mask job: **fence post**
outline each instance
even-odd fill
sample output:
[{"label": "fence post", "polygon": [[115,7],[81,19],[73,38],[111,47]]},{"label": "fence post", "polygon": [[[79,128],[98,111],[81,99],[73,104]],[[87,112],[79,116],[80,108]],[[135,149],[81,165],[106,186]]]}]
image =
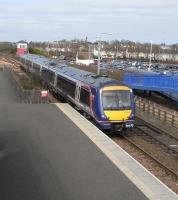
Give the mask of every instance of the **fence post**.
[{"label": "fence post", "polygon": [[138,104],[140,110],[141,108],[141,102],[139,97],[138,99]]},{"label": "fence post", "polygon": [[143,102],[143,110],[145,113],[145,102]]},{"label": "fence post", "polygon": [[160,109],[158,107],[158,119],[161,119],[160,113],[161,113]]},{"label": "fence post", "polygon": [[154,117],[155,115],[155,107],[156,109],[155,104],[153,104],[153,110],[152,113]]},{"label": "fence post", "polygon": [[172,118],[171,124],[174,125],[175,117],[173,113]]},{"label": "fence post", "polygon": [[164,120],[165,122],[167,118],[167,114],[165,110],[164,112]]}]

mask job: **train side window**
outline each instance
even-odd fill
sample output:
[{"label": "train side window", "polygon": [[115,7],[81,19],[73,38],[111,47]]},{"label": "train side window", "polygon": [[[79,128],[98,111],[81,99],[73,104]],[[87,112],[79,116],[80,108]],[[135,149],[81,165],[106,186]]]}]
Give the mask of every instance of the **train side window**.
[{"label": "train side window", "polygon": [[80,101],[82,103],[88,106],[89,108],[90,104],[90,96],[89,91],[85,90],[86,89],[81,88]]},{"label": "train side window", "polygon": [[63,79],[62,78],[58,76],[57,79],[57,87],[61,89],[63,89]]},{"label": "train side window", "polygon": [[69,95],[74,98],[75,97],[75,93],[76,85],[74,83],[68,82],[67,81],[66,88],[67,90]]},{"label": "train side window", "polygon": [[73,83],[63,78],[58,76],[57,81],[57,87],[67,93],[72,97],[75,97],[75,90],[76,86],[75,83]]}]

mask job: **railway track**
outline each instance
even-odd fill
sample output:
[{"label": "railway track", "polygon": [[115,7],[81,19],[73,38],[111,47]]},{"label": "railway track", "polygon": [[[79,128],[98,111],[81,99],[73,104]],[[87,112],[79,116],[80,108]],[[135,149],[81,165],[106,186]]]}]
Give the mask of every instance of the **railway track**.
[{"label": "railway track", "polygon": [[20,61],[19,61],[15,58],[12,56],[0,56],[0,59],[5,62],[9,63],[16,66],[20,66],[21,62],[20,64]]},{"label": "railway track", "polygon": [[170,150],[175,151],[178,155],[178,134],[172,133],[171,131],[169,132],[163,131],[163,130],[156,127],[155,127],[149,123],[144,121],[144,120],[137,118],[135,124],[138,129],[140,129],[146,134],[150,135],[150,137],[152,137],[156,140],[160,142],[160,144],[164,145]]},{"label": "railway track", "polygon": [[175,138],[171,133],[163,131],[159,129],[154,127],[146,122],[142,120],[137,118],[136,121],[134,130],[128,130],[127,133],[119,136],[117,135],[112,135],[111,138],[120,146],[139,162],[165,184],[176,193],[178,194],[178,138],[177,140],[178,134]]},{"label": "railway track", "polygon": [[[129,129],[127,133],[121,137],[135,147],[148,156],[153,160],[156,162],[165,169],[174,175],[178,180],[178,139],[169,134],[170,133],[163,132],[157,128],[154,127],[146,123],[140,123],[140,121],[136,121],[136,125],[134,129],[130,131]],[[119,139],[115,136],[111,138],[117,143]]]}]

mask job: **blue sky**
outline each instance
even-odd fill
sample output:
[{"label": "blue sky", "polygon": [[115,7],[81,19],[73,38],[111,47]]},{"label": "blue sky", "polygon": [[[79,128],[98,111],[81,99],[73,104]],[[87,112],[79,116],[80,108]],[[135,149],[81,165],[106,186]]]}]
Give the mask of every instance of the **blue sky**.
[{"label": "blue sky", "polygon": [[[67,39],[82,38],[88,37],[88,39],[93,41],[96,40],[99,35],[106,40],[119,39],[117,40],[126,39],[135,41],[146,42],[152,41],[155,43],[159,43],[163,42],[170,43],[178,43],[178,0],[99,0],[0,0],[0,41],[17,41],[21,39],[25,39],[28,41],[43,41]],[[100,35],[104,32],[111,32],[112,35]]]}]

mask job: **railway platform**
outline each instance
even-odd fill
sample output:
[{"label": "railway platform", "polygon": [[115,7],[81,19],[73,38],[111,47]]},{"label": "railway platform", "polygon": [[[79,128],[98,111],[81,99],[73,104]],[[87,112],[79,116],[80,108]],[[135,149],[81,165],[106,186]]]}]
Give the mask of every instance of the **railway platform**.
[{"label": "railway platform", "polygon": [[[121,148],[117,145],[103,133],[92,124],[90,123],[76,111],[71,107],[67,104],[57,104],[57,105],[61,111],[62,110],[82,131],[106,156],[119,170],[120,171],[125,174],[128,179],[149,199],[178,199],[178,196],[149,172],[134,159]],[[137,200],[137,197],[133,198]]]},{"label": "railway platform", "polygon": [[0,199],[17,200],[60,200],[64,199],[75,200],[83,199],[87,200],[106,200],[110,199],[115,200],[131,200],[135,199],[140,200],[152,199],[156,200],[161,199],[177,200],[178,196],[174,193],[151,174],[110,139],[71,107],[67,104],[21,104],[15,96],[12,86],[3,72],[0,72],[0,163]]}]

